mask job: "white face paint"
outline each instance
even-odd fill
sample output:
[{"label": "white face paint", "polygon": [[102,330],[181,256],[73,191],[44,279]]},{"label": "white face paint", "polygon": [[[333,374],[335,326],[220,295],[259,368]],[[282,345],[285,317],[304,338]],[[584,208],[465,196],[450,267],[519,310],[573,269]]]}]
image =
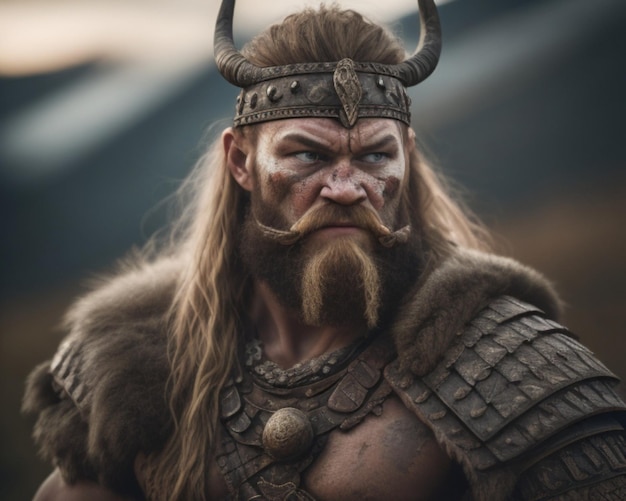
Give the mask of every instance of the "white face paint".
[{"label": "white face paint", "polygon": [[[377,212],[384,224],[394,226],[407,169],[407,160],[401,124],[391,119],[360,119],[353,129],[347,129],[334,119],[303,118],[299,119],[278,120],[260,125],[255,149],[257,189],[265,203],[275,207],[288,223],[293,223],[312,207],[329,203],[351,206],[361,204]],[[334,230],[344,233],[350,229],[343,227]]]}]

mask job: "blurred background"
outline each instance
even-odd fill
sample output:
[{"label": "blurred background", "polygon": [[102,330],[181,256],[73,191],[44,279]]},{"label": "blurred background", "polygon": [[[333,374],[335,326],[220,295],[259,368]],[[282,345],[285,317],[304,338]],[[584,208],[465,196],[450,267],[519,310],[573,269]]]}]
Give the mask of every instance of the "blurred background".
[{"label": "blurred background", "polygon": [[[57,327],[67,305],[85,289],[85,279],[107,270],[133,246],[140,246],[168,217],[166,199],[175,190],[211,138],[229,124],[237,91],[218,77],[212,61],[212,30],[218,7],[218,0],[0,0],[0,272],[0,500],[29,499],[51,468],[37,459],[29,434],[33,422],[18,414],[24,379],[33,366],[51,356],[63,334]],[[459,0],[440,3],[445,45],[436,74],[412,91],[414,125],[435,163],[461,187],[467,203],[495,233],[499,251],[540,269],[555,283],[568,305],[565,322],[616,374],[626,378],[624,323],[626,315],[626,125],[626,2],[619,0]],[[386,0],[383,13],[379,0],[340,0],[339,5],[356,8],[378,21],[388,23],[404,40],[409,51],[417,44],[417,11],[414,0]],[[235,31],[240,43],[286,13],[320,2],[237,0]]]}]

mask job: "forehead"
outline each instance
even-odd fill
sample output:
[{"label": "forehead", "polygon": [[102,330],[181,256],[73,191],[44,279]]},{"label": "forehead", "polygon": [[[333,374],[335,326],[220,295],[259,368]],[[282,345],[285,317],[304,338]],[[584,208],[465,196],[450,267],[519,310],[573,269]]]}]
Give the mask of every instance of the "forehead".
[{"label": "forehead", "polygon": [[327,118],[295,118],[267,122],[259,125],[257,138],[260,144],[273,144],[285,141],[310,140],[333,149],[341,149],[346,147],[350,149],[363,148],[379,142],[383,139],[390,141],[396,141],[400,146],[403,142],[403,133],[402,124],[392,119],[368,118],[360,119],[352,129],[344,128],[338,120]]}]

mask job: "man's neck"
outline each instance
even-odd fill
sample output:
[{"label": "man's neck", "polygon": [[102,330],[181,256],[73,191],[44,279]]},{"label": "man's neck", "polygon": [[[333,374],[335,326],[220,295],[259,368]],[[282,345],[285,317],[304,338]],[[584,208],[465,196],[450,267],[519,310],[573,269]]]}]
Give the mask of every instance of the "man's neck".
[{"label": "man's neck", "polygon": [[296,312],[284,306],[264,282],[256,282],[255,291],[250,314],[252,322],[256,329],[263,346],[264,355],[270,360],[284,368],[289,368],[300,362],[308,360],[339,349],[349,345],[366,333],[367,329],[365,321],[360,325],[329,325],[315,326],[305,324]]}]

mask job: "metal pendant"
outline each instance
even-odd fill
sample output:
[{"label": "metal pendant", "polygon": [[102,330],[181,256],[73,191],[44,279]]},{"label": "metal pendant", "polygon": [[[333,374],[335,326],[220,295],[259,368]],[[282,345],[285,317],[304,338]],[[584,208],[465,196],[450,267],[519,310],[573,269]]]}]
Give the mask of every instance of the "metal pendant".
[{"label": "metal pendant", "polygon": [[286,407],[275,412],[268,420],[263,430],[262,439],[263,446],[268,455],[277,460],[284,460],[297,458],[309,450],[313,442],[314,436],[313,426],[304,412],[292,407]]}]

